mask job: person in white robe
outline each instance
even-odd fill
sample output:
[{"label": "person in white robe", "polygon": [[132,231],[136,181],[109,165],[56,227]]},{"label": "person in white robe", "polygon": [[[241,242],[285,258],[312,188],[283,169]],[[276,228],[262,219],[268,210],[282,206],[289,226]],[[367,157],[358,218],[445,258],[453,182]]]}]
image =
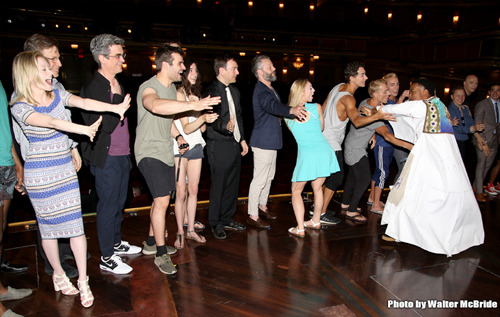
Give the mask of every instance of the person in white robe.
[{"label": "person in white robe", "polygon": [[383,212],[382,225],[388,224],[383,240],[403,242],[415,245],[429,252],[451,256],[484,242],[484,230],[480,211],[458,149],[448,111],[444,105],[434,94],[434,85],[429,80],[421,78],[414,81],[410,88],[410,101],[402,104],[387,105],[382,108],[384,112],[394,113],[398,121],[391,122],[396,137],[414,144],[402,173],[391,190]]}]

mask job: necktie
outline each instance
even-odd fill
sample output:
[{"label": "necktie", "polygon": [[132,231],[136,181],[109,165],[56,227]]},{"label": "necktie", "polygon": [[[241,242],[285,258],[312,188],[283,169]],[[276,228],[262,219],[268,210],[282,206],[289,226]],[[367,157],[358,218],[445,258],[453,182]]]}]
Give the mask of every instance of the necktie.
[{"label": "necktie", "polygon": [[226,87],[226,93],[227,95],[229,108],[230,114],[234,119],[234,126],[233,135],[235,140],[239,143],[241,138],[237,120],[235,108],[234,101],[230,92],[229,87]]},{"label": "necktie", "polygon": [[496,119],[496,123],[499,123],[499,116],[498,111],[499,113],[497,106],[497,102],[495,102],[495,109]]}]

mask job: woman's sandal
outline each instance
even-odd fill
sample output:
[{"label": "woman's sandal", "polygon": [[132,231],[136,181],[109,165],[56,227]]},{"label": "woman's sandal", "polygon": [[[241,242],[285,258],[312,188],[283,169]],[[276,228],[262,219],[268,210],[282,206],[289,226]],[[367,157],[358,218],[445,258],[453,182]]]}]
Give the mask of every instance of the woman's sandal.
[{"label": "woman's sandal", "polygon": [[310,221],[312,225],[307,225],[307,221],[305,222],[304,223],[304,227],[308,228],[317,229],[321,229],[321,223],[313,223],[315,222],[311,219],[308,221]]},{"label": "woman's sandal", "polygon": [[74,286],[66,275],[65,273],[62,275],[58,275],[54,273],[52,277],[55,291],[61,291],[62,294],[67,295],[76,295],[80,292]]},{"label": "woman's sandal", "polygon": [[[177,238],[177,239],[174,244],[174,247],[179,250],[185,249],[184,248],[184,234],[176,234]],[[179,244],[175,244],[178,242],[179,240]]]},{"label": "woman's sandal", "polygon": [[[298,227],[291,227],[293,228],[289,228],[288,232],[292,235],[300,238],[304,238],[305,236],[305,232],[304,228],[303,230],[298,229]],[[297,232],[293,232],[294,228],[296,231]],[[304,234],[299,234],[302,232],[304,232]]]},{"label": "woman's sandal", "polygon": [[[187,231],[186,235],[186,239],[188,239],[196,241],[197,243],[204,244],[206,243],[206,239],[202,236],[200,235],[195,231]],[[194,235],[194,237],[189,235],[189,234],[193,233]]]},{"label": "woman's sandal", "polygon": [[[197,230],[201,230],[205,229],[205,225],[198,221],[195,221],[194,224],[194,229]],[[183,224],[184,227],[188,227],[188,224],[186,223]]]},{"label": "woman's sandal", "polygon": [[78,280],[78,286],[80,293],[80,298],[82,306],[86,308],[92,306],[94,301],[94,297],[91,291],[88,283],[89,281],[89,277],[87,276],[85,281],[82,281]]}]

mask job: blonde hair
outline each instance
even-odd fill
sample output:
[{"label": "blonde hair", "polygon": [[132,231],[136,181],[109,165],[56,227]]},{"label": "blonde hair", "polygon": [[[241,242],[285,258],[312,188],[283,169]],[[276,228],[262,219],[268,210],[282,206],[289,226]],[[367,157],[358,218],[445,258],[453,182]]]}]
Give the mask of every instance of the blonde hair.
[{"label": "blonde hair", "polygon": [[394,73],[390,73],[386,75],[382,78],[386,80],[389,78],[398,78],[398,76]]},{"label": "blonde hair", "polygon": [[288,100],[288,104],[291,108],[292,107],[300,106],[302,102],[302,97],[305,90],[306,86],[309,81],[305,78],[301,78],[294,81],[290,89],[290,92]]},{"label": "blonde hair", "polygon": [[371,81],[368,88],[368,93],[373,99],[373,94],[378,90],[379,90],[381,85],[383,84],[387,84],[386,79],[384,78],[380,79],[379,79]]},{"label": "blonde hair", "polygon": [[[20,52],[14,59],[12,69],[12,73],[13,81],[16,97],[10,104],[11,105],[25,98],[27,102],[36,106],[37,102],[32,93],[31,85],[34,83],[43,85],[44,81],[40,78],[38,70],[38,58],[45,58],[41,52],[36,51],[34,52]],[[47,93],[51,95],[52,91]]]}]

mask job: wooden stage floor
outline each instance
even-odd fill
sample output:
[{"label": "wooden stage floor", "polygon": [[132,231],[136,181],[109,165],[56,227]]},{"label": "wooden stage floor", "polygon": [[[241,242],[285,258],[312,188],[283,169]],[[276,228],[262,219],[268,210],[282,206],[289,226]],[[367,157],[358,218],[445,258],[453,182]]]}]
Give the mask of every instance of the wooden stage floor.
[{"label": "wooden stage floor", "polygon": [[[250,228],[241,232],[229,231],[227,240],[215,240],[209,228],[199,232],[207,237],[207,245],[201,245],[189,240],[185,249],[172,256],[179,272],[170,276],[160,273],[154,264],[154,256],[137,255],[122,257],[135,269],[131,274],[119,276],[99,271],[99,253],[95,223],[92,217],[87,217],[85,226],[91,258],[89,264],[90,285],[96,298],[93,306],[85,310],[80,304],[79,297],[65,296],[54,292],[50,277],[44,273],[43,263],[37,254],[35,230],[10,231],[6,236],[5,257],[13,263],[28,263],[32,266],[26,273],[1,275],[4,285],[32,288],[34,294],[23,300],[4,302],[6,307],[26,316],[281,316],[500,316],[500,308],[460,308],[460,300],[468,300],[468,305],[481,305],[492,299],[498,306],[500,290],[500,198],[490,200],[481,206],[486,235],[485,244],[452,257],[432,254],[412,245],[387,242],[380,240],[385,228],[379,225],[381,216],[369,212],[369,208],[362,204],[364,214],[370,220],[365,225],[346,220],[343,214],[341,224],[334,226],[323,226],[321,230],[306,229],[307,237],[303,239],[293,237],[286,232],[295,222],[289,196],[272,197],[269,207],[278,216],[269,230]],[[147,235],[149,220],[146,211],[123,219],[123,239],[140,246]],[[234,219],[245,224],[247,204],[241,199]],[[167,244],[173,245],[175,234],[174,215],[169,215],[167,219],[169,234]],[[454,305],[458,301],[458,308],[417,308],[417,303]],[[199,204],[197,219],[207,224],[207,204]],[[339,214],[340,195],[336,195],[329,206]],[[398,308],[388,307],[392,300],[413,308]],[[306,202],[307,211],[312,202]]]}]

